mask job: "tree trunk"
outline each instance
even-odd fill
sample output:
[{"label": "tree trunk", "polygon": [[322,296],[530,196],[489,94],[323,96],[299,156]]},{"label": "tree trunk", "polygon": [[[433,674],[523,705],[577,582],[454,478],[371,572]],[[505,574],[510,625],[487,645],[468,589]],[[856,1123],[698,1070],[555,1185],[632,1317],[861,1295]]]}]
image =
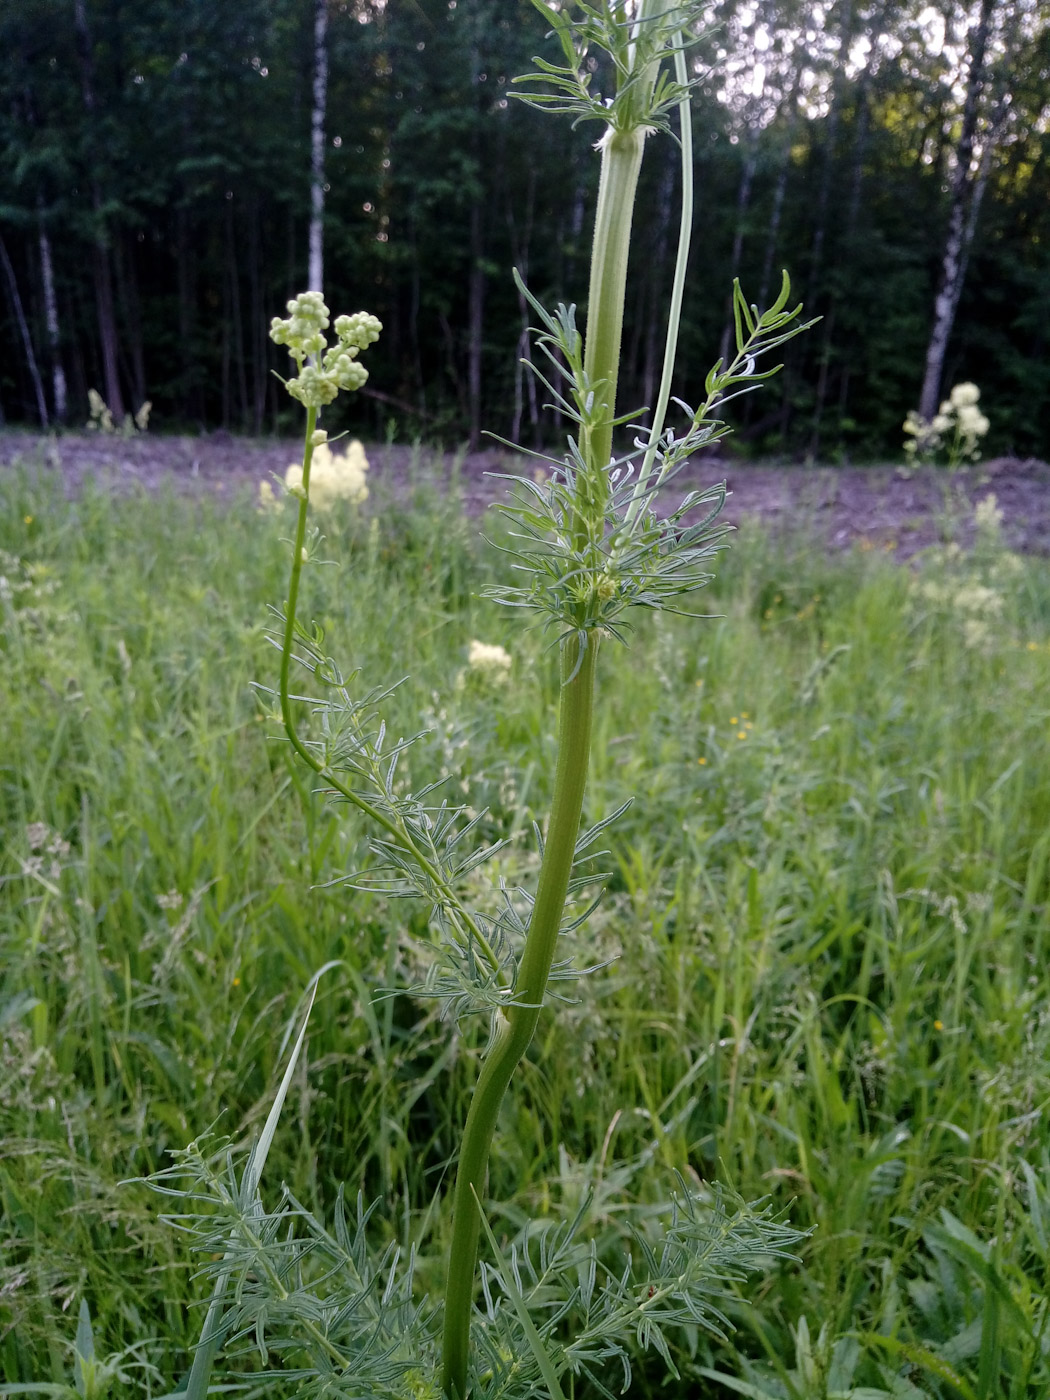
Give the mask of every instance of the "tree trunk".
[{"label": "tree trunk", "polygon": [[46,429],[49,425],[48,413],[44,391],[15,274],[2,236],[0,236],[0,260],[8,286],[13,311],[18,327],[24,350],[26,365],[33,387],[39,419],[42,427]]},{"label": "tree trunk", "polygon": [[846,80],[846,64],[853,35],[853,0],[846,0],[840,24],[839,60],[835,67],[831,102],[827,120],[824,162],[818,196],[806,291],[809,301],[816,305],[827,237],[828,216],[835,161],[840,116]]},{"label": "tree trunk", "polygon": [[[95,240],[92,256],[105,400],[116,422],[124,419],[124,407],[118,368],[118,336],[114,311],[111,269],[102,207],[103,203],[99,181],[93,177],[91,185],[92,204],[95,215]],[[89,123],[93,121],[96,105],[91,41],[84,0],[73,0],[76,44],[80,60],[82,96]]]},{"label": "tree trunk", "polygon": [[227,273],[229,288],[232,341],[232,357],[235,370],[239,404],[240,431],[248,430],[249,414],[244,335],[238,262],[236,252],[235,226],[233,202],[227,201],[226,243],[227,247]]},{"label": "tree trunk", "polygon": [[328,72],[327,27],[327,0],[314,0],[314,56],[313,101],[311,119],[311,213],[309,229],[309,258],[308,277],[309,289],[323,292],[323,223],[325,196],[324,173],[325,127]]},{"label": "tree trunk", "polygon": [[791,152],[798,118],[797,101],[799,79],[797,75],[792,94],[792,111],[783,141],[782,152],[773,195],[773,200],[767,232],[758,302],[759,307],[766,307],[772,272],[773,262],[778,240],[791,162]]},{"label": "tree trunk", "polygon": [[468,450],[476,452],[480,439],[483,326],[485,287],[485,276],[483,260],[483,231],[481,202],[475,198],[470,208],[470,268],[468,284],[468,349],[467,382],[469,429]]},{"label": "tree trunk", "polygon": [[187,418],[197,421],[203,430],[205,414],[198,377],[197,359],[195,354],[197,279],[195,243],[188,213],[184,206],[179,206],[175,214],[176,237],[175,251],[176,267],[178,346],[181,390],[181,410]]},{"label": "tree trunk", "polygon": [[[664,273],[668,263],[672,209],[678,161],[677,148],[668,146],[657,192],[657,223],[649,270],[649,309],[645,319],[646,337],[642,376],[642,392],[640,401],[652,409],[656,396],[659,373],[662,368],[660,357],[665,342],[666,318],[664,305]],[[651,412],[647,421],[651,423]]]},{"label": "tree trunk", "polygon": [[[854,261],[853,242],[859,212],[864,163],[867,150],[870,109],[869,92],[872,76],[870,62],[861,75],[857,95],[857,116],[846,213],[839,240],[847,267]],[[840,258],[829,276],[828,307],[822,327],[822,340],[809,451],[810,456],[816,458],[820,454],[823,413],[827,399],[832,365],[835,359],[834,338],[838,302],[843,291],[841,272],[844,260]],[[883,9],[874,17],[871,54],[876,53],[882,32]],[[845,410],[844,392],[840,400],[840,412]]]},{"label": "tree trunk", "polygon": [[995,0],[982,0],[979,17],[972,33],[971,58],[960,137],[956,152],[956,167],[953,179],[949,219],[934,310],[934,322],[926,353],[925,370],[918,411],[927,422],[936,415],[947,349],[963,284],[970,243],[976,226],[976,216],[986,180],[974,179],[971,168],[982,94],[985,82],[985,60],[990,26]]},{"label": "tree trunk", "polygon": [[[739,273],[742,254],[747,213],[749,208],[752,185],[757,166],[758,132],[756,128],[748,133],[748,146],[742,171],[738,194],[735,231],[731,254],[729,278],[730,284]],[[726,317],[718,354],[724,365],[728,363],[734,328],[732,317],[732,293],[730,293],[726,306]]]},{"label": "tree trunk", "polygon": [[[125,382],[130,382],[132,390],[132,411],[141,406],[147,398],[142,329],[141,305],[138,288],[134,244],[124,241],[116,245],[114,259],[121,320],[125,330],[123,345],[126,355],[124,361]],[[118,343],[118,354],[122,347]]]},{"label": "tree trunk", "polygon": [[51,365],[54,415],[56,422],[65,422],[67,411],[67,387],[60,349],[60,330],[54,281],[52,252],[49,238],[44,221],[41,201],[38,200],[38,233],[46,328]]},{"label": "tree trunk", "polygon": [[[526,299],[519,289],[517,297],[521,325],[516,352],[513,413],[509,437],[511,442],[517,443],[520,438],[525,400],[527,396],[533,448],[538,447],[539,431],[539,415],[535,377],[530,368],[532,363],[529,307]],[[507,217],[513,262],[523,282],[528,283],[529,262],[535,207],[536,172],[534,167],[529,167],[525,203],[524,227],[520,235],[512,201],[507,198]]]},{"label": "tree trunk", "polygon": [[248,251],[250,294],[250,333],[252,356],[252,423],[255,436],[262,435],[267,385],[268,338],[266,332],[267,322],[266,311],[263,301],[263,282],[261,252],[259,200],[253,196],[248,209],[249,228]]}]

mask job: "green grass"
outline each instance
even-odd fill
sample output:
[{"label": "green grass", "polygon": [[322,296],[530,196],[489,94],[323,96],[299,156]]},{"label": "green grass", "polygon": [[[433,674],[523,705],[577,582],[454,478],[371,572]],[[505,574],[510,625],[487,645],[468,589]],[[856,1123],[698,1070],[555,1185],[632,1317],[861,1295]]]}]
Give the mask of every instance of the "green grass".
[{"label": "green grass", "polygon": [[[697,1368],[739,1376],[768,1395],[823,1397],[818,1340],[860,1347],[854,1382],[930,1397],[1040,1395],[1050,1383],[1050,1134],[1044,1121],[1050,1094],[1050,568],[1040,560],[1012,569],[988,540],[972,559],[927,562],[940,594],[920,596],[912,572],[873,554],[834,557],[807,539],[776,545],[745,532],[721,561],[718,582],[698,601],[716,620],[639,617],[631,652],[605,648],[589,811],[592,820],[635,798],[609,835],[608,894],[575,953],[582,964],[619,959],[578,986],[579,1002],[550,1009],[505,1111],[489,1183],[509,1231],[526,1211],[562,1214],[599,1178],[640,1201],[665,1197],[676,1169],[726,1181],[748,1198],[769,1195],[811,1234],[800,1266],[774,1268],[730,1305],[739,1329],[729,1346],[698,1340],[681,1394],[730,1394]],[[323,1209],[339,1183],[381,1198],[389,1229],[408,1221],[422,1239],[421,1281],[438,1281],[447,1216],[425,1214],[458,1140],[485,1027],[452,1036],[429,1003],[371,995],[405,976],[420,918],[410,907],[328,883],[367,860],[359,821],[315,796],[250,687],[275,679],[265,607],[283,598],[287,524],[252,507],[88,493],[72,504],[28,471],[0,480],[0,1130],[0,1375],[12,1382],[68,1380],[79,1300],[88,1299],[100,1355],[140,1343],[168,1387],[183,1373],[200,1320],[187,1252],[138,1178],[209,1127],[246,1143],[264,1118],[277,1076],[281,1034],[310,975],[329,959],[300,1071],[264,1179]],[[368,687],[409,677],[389,701],[391,729],[434,731],[410,760],[414,781],[450,774],[495,834],[520,833],[503,873],[524,880],[536,866],[529,830],[549,798],[557,679],[546,641],[476,597],[500,561],[451,502],[420,497],[413,507],[328,522],[333,567],[309,570],[305,608]],[[461,679],[470,638],[503,643],[515,658],[512,684],[493,688]],[[642,1364],[632,1394],[668,1393],[661,1364]],[[112,1392],[140,1393],[141,1373]],[[977,582],[1001,601],[973,600]]]}]

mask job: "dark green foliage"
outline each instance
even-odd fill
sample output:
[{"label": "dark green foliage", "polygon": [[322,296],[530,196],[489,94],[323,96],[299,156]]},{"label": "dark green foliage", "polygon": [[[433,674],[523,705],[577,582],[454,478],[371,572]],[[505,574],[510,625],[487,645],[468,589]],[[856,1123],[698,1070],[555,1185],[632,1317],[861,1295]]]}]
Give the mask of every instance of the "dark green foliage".
[{"label": "dark green foliage", "polygon": [[[217,6],[198,0],[85,0],[95,101],[86,112],[72,2],[11,0],[0,7],[0,221],[45,384],[50,372],[38,231],[49,232],[54,259],[61,357],[70,383],[70,420],[85,421],[87,388],[104,389],[92,245],[106,241],[121,341],[119,375],[126,407],[153,400],[155,425],[282,430],[294,421],[270,373],[278,358],[264,336],[269,317],[306,281],[312,45],[310,6],[283,0]],[[699,376],[717,355],[735,274],[763,300],[782,266],[790,268],[808,315],[823,314],[823,328],[787,350],[787,371],[773,392],[737,411],[743,450],[866,456],[899,452],[904,412],[916,404],[947,220],[958,72],[922,41],[915,4],[835,5],[819,27],[803,4],[769,0],[760,14],[774,40],[764,96],[720,101],[726,48],[753,64],[756,23],[732,2],[716,7],[722,24],[693,49],[702,74],[694,99],[698,220],[675,391],[692,403]],[[353,409],[360,429],[458,441],[482,425],[534,444],[554,426],[539,421],[517,364],[526,310],[509,275],[516,264],[543,303],[582,301],[597,165],[586,148],[591,135],[512,99],[512,81],[538,52],[557,62],[562,50],[529,0],[350,0],[331,6],[326,165],[326,293],[331,304],[369,307],[386,325],[368,387]],[[1028,15],[1008,70],[1011,98],[1007,136],[994,155],[944,379],[977,381],[993,428],[986,450],[1050,454],[1050,391],[1043,371],[1050,300],[1045,26]],[[643,166],[633,267],[620,384],[624,403],[652,399],[673,253],[676,154],[667,136],[653,137]],[[0,298],[0,409],[9,419],[34,421],[37,413],[6,280]],[[844,25],[851,37],[889,35],[903,50],[848,71],[836,59]],[[802,60],[825,100],[801,107],[793,83]]]}]

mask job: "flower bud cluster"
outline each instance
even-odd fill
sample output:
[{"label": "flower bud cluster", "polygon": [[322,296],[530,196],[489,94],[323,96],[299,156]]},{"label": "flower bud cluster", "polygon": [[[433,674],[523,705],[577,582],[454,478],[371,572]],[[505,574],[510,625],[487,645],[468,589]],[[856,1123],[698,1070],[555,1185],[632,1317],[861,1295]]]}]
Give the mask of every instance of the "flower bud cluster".
[{"label": "flower bud cluster", "polygon": [[334,401],[340,390],[359,390],[367,380],[368,372],[356,357],[378,339],[382,326],[377,317],[364,312],[339,316],[335,322],[336,343],[329,348],[325,332],[330,326],[330,313],[319,292],[305,292],[287,302],[288,318],[274,317],[271,323],[270,337],[277,345],[285,345],[298,368],[297,376],[284,382],[290,394],[307,407],[319,408]]}]

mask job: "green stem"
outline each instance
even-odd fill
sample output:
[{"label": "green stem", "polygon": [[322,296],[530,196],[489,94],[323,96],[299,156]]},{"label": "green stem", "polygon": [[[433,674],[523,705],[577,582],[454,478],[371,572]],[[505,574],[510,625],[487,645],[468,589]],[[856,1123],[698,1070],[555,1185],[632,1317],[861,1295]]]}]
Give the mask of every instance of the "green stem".
[{"label": "green stem", "polygon": [[598,633],[590,633],[584,642],[576,636],[563,643],[559,741],[551,816],[527,938],[516,981],[513,1004],[496,1014],[493,1032],[468,1113],[460,1152],[454,1198],[453,1233],[446,1284],[443,1349],[443,1389],[450,1400],[466,1400],[470,1323],[481,1217],[478,1201],[483,1195],[490,1147],[504,1093],[535,1032],[556,947],[575,851],[587,774],[594,702]]},{"label": "green stem", "polygon": [[[490,1148],[502,1100],[510,1080],[533,1038],[542,1005],[565,905],[579,827],[588,766],[599,632],[575,633],[561,645],[562,681],[558,755],[550,822],[532,915],[516,980],[513,1003],[498,1012],[465,1125],[454,1192],[453,1225],[445,1298],[442,1383],[447,1400],[466,1400],[471,1316],[483,1196]],[[639,117],[629,128],[608,127],[601,144],[602,158],[593,247],[583,368],[594,402],[586,407],[580,445],[586,469],[574,505],[573,533],[579,546],[604,533],[629,250],[634,206],[646,135],[644,116],[659,64],[634,89]],[[641,0],[639,23],[666,9],[670,0]]]},{"label": "green stem", "polygon": [[584,369],[597,403],[581,435],[581,449],[588,468],[587,499],[581,501],[579,517],[603,520],[607,483],[606,470],[612,454],[612,440],[629,248],[636,189],[644,151],[645,131],[641,128],[621,132],[609,127],[601,144],[602,158],[593,248],[584,361]]},{"label": "green stem", "polygon": [[[645,455],[634,495],[627,513],[627,521],[633,525],[644,505],[645,493],[664,425],[676,359],[685,281],[691,240],[694,196],[692,135],[690,111],[690,99],[688,91],[679,104],[682,193],[679,236],[669,311],[662,375]],[[680,33],[674,54],[676,81],[685,88],[688,83],[688,71]]]}]

